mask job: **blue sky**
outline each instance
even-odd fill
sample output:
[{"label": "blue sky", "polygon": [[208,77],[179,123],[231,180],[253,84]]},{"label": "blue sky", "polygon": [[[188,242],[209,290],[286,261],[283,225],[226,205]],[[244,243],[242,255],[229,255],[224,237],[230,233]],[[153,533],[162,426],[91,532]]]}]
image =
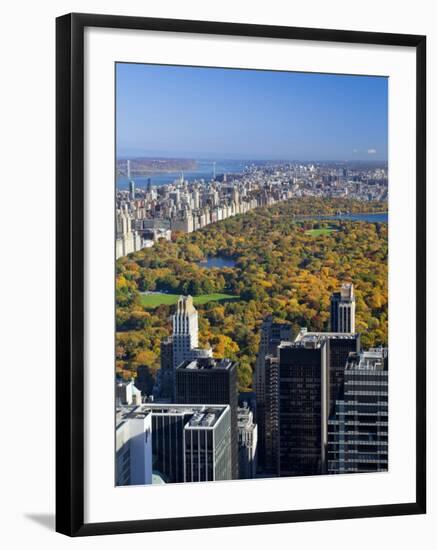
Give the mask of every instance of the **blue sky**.
[{"label": "blue sky", "polygon": [[315,160],[386,160],[388,133],[388,79],[379,77],[331,75],[321,74],[168,66],[118,63],[116,67],[116,96],[117,156],[160,156],[193,158]]}]

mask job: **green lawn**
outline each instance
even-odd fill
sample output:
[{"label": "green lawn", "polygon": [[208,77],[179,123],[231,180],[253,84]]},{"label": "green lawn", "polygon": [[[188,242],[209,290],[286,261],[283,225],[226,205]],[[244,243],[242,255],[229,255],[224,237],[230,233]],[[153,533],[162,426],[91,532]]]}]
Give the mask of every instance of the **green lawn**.
[{"label": "green lawn", "polygon": [[313,229],[305,231],[305,234],[316,237],[318,236],[331,234],[330,233],[338,231],[337,229],[327,228],[323,228],[321,229]]},{"label": "green lawn", "polygon": [[[148,309],[153,309],[163,304],[168,305],[172,305],[176,304],[179,298],[180,294],[141,294],[141,304]],[[207,294],[193,297],[194,303],[196,305],[200,305],[212,301],[230,301],[239,300],[238,296],[221,293],[214,293],[212,294]]]}]

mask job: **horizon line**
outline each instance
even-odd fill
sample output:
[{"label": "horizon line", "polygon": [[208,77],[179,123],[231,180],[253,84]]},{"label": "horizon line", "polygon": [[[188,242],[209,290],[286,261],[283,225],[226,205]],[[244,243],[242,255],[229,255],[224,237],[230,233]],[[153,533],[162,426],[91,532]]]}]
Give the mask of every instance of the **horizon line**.
[{"label": "horizon line", "polygon": [[144,159],[157,160],[183,160],[206,161],[216,162],[217,160],[224,161],[241,161],[274,162],[303,162],[307,163],[312,162],[318,162],[322,163],[331,162],[384,162],[388,163],[388,159],[363,158],[357,159],[320,159],[314,158],[310,159],[288,158],[251,157],[233,157],[235,158],[224,156],[200,156],[158,155],[140,155],[134,154],[130,155],[126,154],[116,155],[115,160],[122,160]]}]

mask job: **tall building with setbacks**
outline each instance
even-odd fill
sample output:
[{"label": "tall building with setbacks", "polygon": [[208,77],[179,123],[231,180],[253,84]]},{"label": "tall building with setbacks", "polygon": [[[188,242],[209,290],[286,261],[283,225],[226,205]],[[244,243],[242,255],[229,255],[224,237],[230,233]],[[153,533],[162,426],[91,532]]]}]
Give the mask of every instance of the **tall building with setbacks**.
[{"label": "tall building with setbacks", "polygon": [[352,283],[343,283],[339,292],[335,292],[331,295],[330,318],[331,332],[351,333],[355,333],[355,300],[354,287]]}]

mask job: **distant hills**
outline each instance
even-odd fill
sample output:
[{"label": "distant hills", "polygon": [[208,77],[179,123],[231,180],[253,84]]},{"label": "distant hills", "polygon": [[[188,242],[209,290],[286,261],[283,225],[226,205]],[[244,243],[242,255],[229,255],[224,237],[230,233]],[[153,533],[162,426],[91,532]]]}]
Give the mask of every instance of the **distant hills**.
[{"label": "distant hills", "polygon": [[[197,161],[192,159],[183,159],[177,158],[173,159],[169,158],[157,158],[137,157],[135,158],[130,158],[130,169],[133,176],[145,175],[155,173],[185,171],[189,171],[196,170],[197,166]],[[117,159],[117,173],[127,175],[127,159]]]}]

